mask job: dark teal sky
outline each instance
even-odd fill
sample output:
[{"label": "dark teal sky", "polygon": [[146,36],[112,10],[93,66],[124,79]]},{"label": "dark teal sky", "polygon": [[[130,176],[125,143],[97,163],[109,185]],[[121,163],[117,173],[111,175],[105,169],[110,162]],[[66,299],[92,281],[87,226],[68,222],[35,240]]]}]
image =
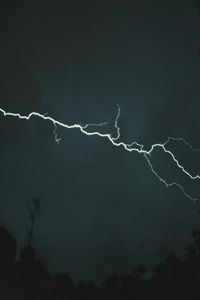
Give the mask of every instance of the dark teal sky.
[{"label": "dark teal sky", "polygon": [[[43,113],[47,112],[55,118],[68,124],[106,121],[116,114],[116,103],[121,106],[121,116],[119,121],[123,142],[135,140],[142,143],[147,147],[153,143],[163,141],[169,136],[183,137],[199,148],[200,79],[199,36],[199,14],[197,1],[122,1],[76,1],[18,1],[2,2],[0,9],[0,63],[0,107],[15,112],[28,113],[34,110]],[[199,225],[198,204],[189,200],[176,188],[168,189],[154,176],[143,157],[112,146],[108,141],[95,137],[88,137],[75,130],[57,130],[63,142],[58,146],[54,141],[52,124],[35,118],[27,122],[0,116],[1,157],[0,190],[0,221],[7,225],[22,247],[26,241],[26,225],[28,221],[27,203],[34,196],[39,196],[42,202],[43,212],[36,224],[33,242],[39,257],[48,268],[52,274],[66,272],[74,279],[101,279],[113,271],[128,271],[140,262],[150,267],[172,252],[181,254],[189,239],[190,232]],[[176,170],[161,152],[151,157],[156,169],[167,180],[176,180],[185,186],[187,191],[197,198],[200,193],[200,185],[196,182],[190,182]],[[199,156],[191,152],[182,144],[170,146],[190,172],[198,172]]]}]

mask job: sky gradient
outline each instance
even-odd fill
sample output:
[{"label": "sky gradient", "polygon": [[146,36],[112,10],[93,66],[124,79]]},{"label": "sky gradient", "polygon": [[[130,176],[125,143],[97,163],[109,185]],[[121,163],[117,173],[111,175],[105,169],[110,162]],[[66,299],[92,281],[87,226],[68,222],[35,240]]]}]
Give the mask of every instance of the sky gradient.
[{"label": "sky gradient", "polygon": [[[200,149],[199,136],[200,91],[199,22],[198,1],[123,1],[72,1],[43,1],[4,1],[0,7],[0,36],[1,40],[0,55],[0,107],[9,111],[25,114],[35,111],[48,114],[56,119],[69,124],[78,123],[82,124],[112,120],[106,130],[111,130],[119,103],[121,108],[119,123],[124,142],[138,141],[148,147],[154,143],[166,140],[168,136],[183,137],[195,147]],[[22,247],[26,244],[26,226],[29,221],[27,206],[33,196],[40,197],[43,211],[36,224],[33,241],[38,256],[52,274],[67,273],[75,280],[102,279],[113,271],[129,271],[139,263],[151,266],[172,252],[181,254],[189,239],[190,232],[199,225],[199,202],[190,201],[176,188],[167,189],[152,173],[144,158],[136,153],[129,153],[97,137],[88,137],[75,130],[57,129],[62,140],[59,146],[55,143],[52,124],[36,118],[26,121],[0,116],[1,162],[0,183],[0,222],[7,225]],[[191,195],[200,199],[200,183],[190,181],[177,170],[166,155],[159,151],[151,157],[155,167],[165,179],[179,181]],[[189,150],[185,145],[172,143],[170,146],[187,169],[194,174],[199,172],[200,155]]]}]

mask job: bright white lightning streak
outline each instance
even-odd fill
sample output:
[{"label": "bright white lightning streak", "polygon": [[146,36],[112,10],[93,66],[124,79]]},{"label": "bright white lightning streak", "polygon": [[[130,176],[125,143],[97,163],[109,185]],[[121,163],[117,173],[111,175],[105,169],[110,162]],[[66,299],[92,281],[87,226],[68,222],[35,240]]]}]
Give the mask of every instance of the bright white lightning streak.
[{"label": "bright white lightning streak", "polygon": [[152,145],[148,151],[144,149],[144,145],[136,142],[135,141],[129,144],[119,141],[120,136],[120,127],[118,126],[118,122],[120,115],[120,106],[118,106],[118,109],[114,124],[115,129],[117,133],[116,137],[114,137],[109,133],[102,133],[98,131],[93,131],[91,132],[87,130],[90,127],[101,127],[107,125],[109,121],[100,123],[93,123],[87,124],[83,126],[79,124],[68,125],[53,118],[47,115],[47,113],[43,114],[36,112],[32,112],[27,115],[21,115],[20,113],[16,113],[8,112],[0,108],[0,112],[5,116],[15,117],[21,119],[28,120],[32,117],[35,116],[47,121],[49,121],[54,124],[54,129],[53,133],[55,138],[56,143],[60,143],[61,139],[58,137],[57,130],[58,127],[62,127],[68,129],[78,129],[84,134],[88,136],[92,136],[96,135],[102,138],[107,138],[113,145],[117,147],[121,147],[130,152],[136,152],[143,155],[147,162],[150,168],[153,173],[167,188],[174,186],[178,187],[183,193],[186,197],[194,201],[199,200],[190,196],[192,195],[187,194],[183,186],[176,182],[169,183],[158,174],[155,170],[150,160],[151,155],[156,148],[160,148],[162,150],[171,157],[174,162],[179,169],[188,177],[192,180],[200,180],[200,175],[196,175],[194,176],[188,172],[171,151],[166,148],[167,145],[170,141],[181,142],[190,148],[190,150],[200,152],[200,149],[194,149],[186,140],[182,138],[168,137],[166,141],[162,143],[156,143]]}]

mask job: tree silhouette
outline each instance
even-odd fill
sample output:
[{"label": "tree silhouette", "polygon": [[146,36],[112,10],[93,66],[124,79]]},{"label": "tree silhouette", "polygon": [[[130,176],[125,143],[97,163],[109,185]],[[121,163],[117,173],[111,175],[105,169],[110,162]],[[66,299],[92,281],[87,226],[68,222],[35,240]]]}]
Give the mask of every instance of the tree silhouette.
[{"label": "tree silhouette", "polygon": [[165,260],[154,267],[151,275],[147,276],[146,271],[143,265],[138,265],[131,273],[114,273],[105,280],[101,286],[96,286],[94,282],[90,281],[86,283],[82,282],[75,286],[69,276],[65,275],[51,277],[41,263],[35,259],[35,252],[32,246],[32,239],[35,221],[37,216],[40,211],[40,203],[34,199],[30,215],[31,220],[28,237],[27,246],[21,251],[21,260],[16,260],[16,253],[17,245],[15,240],[8,232],[5,227],[0,226],[0,299],[4,300],[17,299],[23,300],[27,299],[31,300],[35,299],[62,300],[66,299],[71,300],[108,300],[112,299],[119,300],[147,299],[162,300],[180,299],[199,300],[200,272],[200,230],[194,230],[191,235],[192,241],[185,249],[185,254],[182,259],[173,254],[169,255]]}]

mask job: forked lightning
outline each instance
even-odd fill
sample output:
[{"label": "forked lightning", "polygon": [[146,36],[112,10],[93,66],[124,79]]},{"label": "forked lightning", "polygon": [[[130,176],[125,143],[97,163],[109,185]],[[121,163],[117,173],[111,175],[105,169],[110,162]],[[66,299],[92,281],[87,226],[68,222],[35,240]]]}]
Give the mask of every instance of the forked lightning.
[{"label": "forked lightning", "polygon": [[59,126],[68,129],[78,129],[84,134],[88,136],[93,136],[95,135],[101,138],[107,139],[114,145],[112,146],[120,147],[129,152],[136,152],[142,155],[147,162],[151,170],[156,177],[167,187],[175,186],[179,188],[183,193],[186,197],[194,201],[199,200],[196,198],[194,198],[186,192],[183,186],[176,182],[169,183],[159,175],[157,171],[154,169],[153,165],[150,160],[151,155],[156,148],[159,148],[171,157],[177,168],[178,168],[191,180],[200,180],[200,175],[193,175],[188,171],[184,167],[178,160],[172,152],[166,148],[170,141],[178,142],[182,142],[189,147],[191,151],[196,151],[200,152],[200,149],[194,149],[186,140],[182,138],[168,137],[166,141],[162,143],[156,143],[152,145],[148,151],[144,149],[144,145],[134,142],[127,144],[121,141],[119,141],[121,137],[120,132],[120,128],[118,122],[120,115],[120,106],[118,106],[117,114],[115,120],[114,125],[116,132],[116,137],[111,133],[102,133],[97,130],[88,130],[93,128],[99,128],[107,125],[109,121],[107,122],[103,122],[98,124],[94,123],[87,124],[83,126],[80,124],[76,124],[68,125],[55,119],[51,117],[47,114],[43,114],[36,112],[32,112],[27,115],[22,115],[19,113],[8,112],[1,108],[0,107],[0,112],[5,116],[15,117],[21,119],[28,120],[32,117],[35,116],[47,121],[51,122],[54,126],[53,132],[55,139],[56,143],[60,143],[61,140],[58,136],[57,130]]}]

